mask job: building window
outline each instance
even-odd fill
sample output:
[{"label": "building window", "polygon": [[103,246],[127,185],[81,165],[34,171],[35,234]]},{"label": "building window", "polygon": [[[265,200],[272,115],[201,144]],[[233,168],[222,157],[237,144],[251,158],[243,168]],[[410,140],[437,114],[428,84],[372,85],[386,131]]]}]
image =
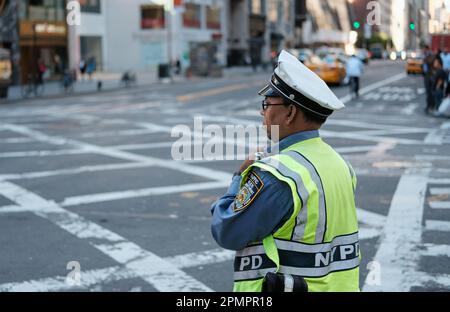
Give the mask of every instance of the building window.
[{"label": "building window", "polygon": [[207,6],[207,28],[212,29],[220,29],[221,27],[221,12],[220,8],[216,7]]},{"label": "building window", "polygon": [[264,2],[261,0],[253,0],[249,1],[249,3],[250,8],[249,9],[251,14],[260,15],[264,15],[265,8],[264,7]]},{"label": "building window", "polygon": [[64,21],[65,17],[65,0],[24,0],[19,2],[19,15],[21,19],[35,21],[35,20],[56,21]]},{"label": "building window", "polygon": [[79,0],[79,1],[81,8],[81,12],[90,13],[95,13],[100,14],[101,12],[101,1],[99,0]]},{"label": "building window", "polygon": [[96,69],[101,70],[103,69],[103,65],[102,42],[102,38],[97,36],[80,36],[80,49],[81,59],[87,64],[91,63],[93,65],[95,64]]},{"label": "building window", "polygon": [[268,9],[268,18],[270,22],[275,23],[276,23],[278,19],[277,4],[277,0],[269,0]]},{"label": "building window", "polygon": [[185,5],[185,11],[183,14],[183,24],[185,27],[196,28],[200,28],[201,26],[201,6],[197,4],[187,3]]},{"label": "building window", "polygon": [[290,22],[292,16],[291,13],[292,13],[291,2],[290,0],[285,0],[284,3],[284,19],[286,22]]},{"label": "building window", "polygon": [[141,28],[144,29],[161,29],[165,28],[165,17],[164,6],[156,5],[146,5],[141,7]]}]

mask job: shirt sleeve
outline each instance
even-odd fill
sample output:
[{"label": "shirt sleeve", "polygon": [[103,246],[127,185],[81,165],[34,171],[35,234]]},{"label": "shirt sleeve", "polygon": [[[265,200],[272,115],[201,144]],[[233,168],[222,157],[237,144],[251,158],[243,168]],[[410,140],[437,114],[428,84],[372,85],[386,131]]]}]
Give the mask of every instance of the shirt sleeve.
[{"label": "shirt sleeve", "polygon": [[211,231],[214,238],[221,247],[232,250],[241,250],[252,242],[259,242],[269,235],[275,232],[290,218],[293,212],[293,201],[291,189],[288,184],[277,179],[271,173],[255,168],[249,175],[245,184],[240,189],[241,177],[234,177],[227,193],[215,203],[211,207],[212,217]]}]

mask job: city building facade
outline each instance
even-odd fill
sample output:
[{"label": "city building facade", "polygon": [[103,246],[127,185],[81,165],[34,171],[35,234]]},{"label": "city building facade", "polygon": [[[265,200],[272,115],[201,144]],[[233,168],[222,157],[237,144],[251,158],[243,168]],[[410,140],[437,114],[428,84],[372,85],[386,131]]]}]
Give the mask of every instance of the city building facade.
[{"label": "city building facade", "polygon": [[13,72],[12,79],[14,83],[18,83],[20,78],[20,46],[19,39],[18,16],[18,10],[19,0],[0,0],[0,48],[8,49],[11,53],[11,60]]},{"label": "city building facade", "polygon": [[70,33],[76,38],[71,40],[76,52],[72,56],[71,63],[73,67],[82,60],[86,61],[95,58],[99,68],[107,72],[123,72],[129,70],[141,72],[157,71],[160,64],[177,64],[183,68],[188,68],[192,66],[191,61],[202,59],[206,54],[218,64],[226,66],[227,37],[227,7],[225,2],[221,0],[186,0],[182,1],[146,0],[86,0],[81,2],[81,25],[73,27],[77,30]]},{"label": "city building facade", "polygon": [[348,47],[351,43],[351,39],[350,32],[352,31],[351,24],[350,3],[346,0],[319,0],[307,0],[306,3],[307,16],[303,28],[303,42],[306,46],[315,47],[326,45],[343,48]]},{"label": "city building facade", "polygon": [[29,82],[35,78],[37,74],[39,65],[45,66],[49,79],[60,77],[68,60],[68,45],[67,41],[68,35],[66,21],[65,0],[49,0],[43,1],[33,0],[2,0],[0,4],[0,45],[11,51],[13,68],[13,83],[20,83]]},{"label": "city building facade", "polygon": [[66,21],[66,0],[48,0],[42,1],[28,0],[18,1],[18,20],[19,34],[20,56],[20,74],[22,82],[29,82],[33,80],[38,70],[38,66],[43,64],[47,70],[48,78],[53,78],[58,79],[63,73],[64,69],[68,63],[68,29]]},{"label": "city building facade", "polygon": [[446,33],[450,33],[450,7],[447,6],[445,0],[428,0],[429,4],[428,9],[429,17],[430,15],[429,22],[429,31],[431,34]]}]

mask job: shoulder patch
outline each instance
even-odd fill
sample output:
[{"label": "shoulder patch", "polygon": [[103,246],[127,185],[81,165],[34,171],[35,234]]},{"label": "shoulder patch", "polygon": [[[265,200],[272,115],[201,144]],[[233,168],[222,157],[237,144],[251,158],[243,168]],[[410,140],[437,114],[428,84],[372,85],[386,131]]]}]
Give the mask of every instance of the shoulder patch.
[{"label": "shoulder patch", "polygon": [[248,175],[247,180],[243,186],[240,190],[234,202],[233,211],[238,212],[245,210],[254,200],[257,197],[264,186],[264,184],[260,177],[256,173],[252,172]]}]

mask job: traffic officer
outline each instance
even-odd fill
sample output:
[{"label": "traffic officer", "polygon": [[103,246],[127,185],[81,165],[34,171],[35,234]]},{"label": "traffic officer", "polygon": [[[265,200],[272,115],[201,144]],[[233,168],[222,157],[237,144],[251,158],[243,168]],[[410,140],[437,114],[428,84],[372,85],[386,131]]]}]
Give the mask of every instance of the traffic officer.
[{"label": "traffic officer", "polygon": [[268,150],[262,159],[256,161],[246,160],[235,174],[227,193],[212,206],[212,234],[217,243],[223,248],[237,251],[234,263],[234,291],[359,291],[359,265],[360,261],[357,219],[354,196],[356,178],[352,167],[334,150],[319,137],[319,129],[334,111],[342,109],[344,105],[320,78],[289,53],[282,51],[270,82],[259,94],[265,97],[261,113],[270,138],[270,126],[279,126],[278,154]]}]

